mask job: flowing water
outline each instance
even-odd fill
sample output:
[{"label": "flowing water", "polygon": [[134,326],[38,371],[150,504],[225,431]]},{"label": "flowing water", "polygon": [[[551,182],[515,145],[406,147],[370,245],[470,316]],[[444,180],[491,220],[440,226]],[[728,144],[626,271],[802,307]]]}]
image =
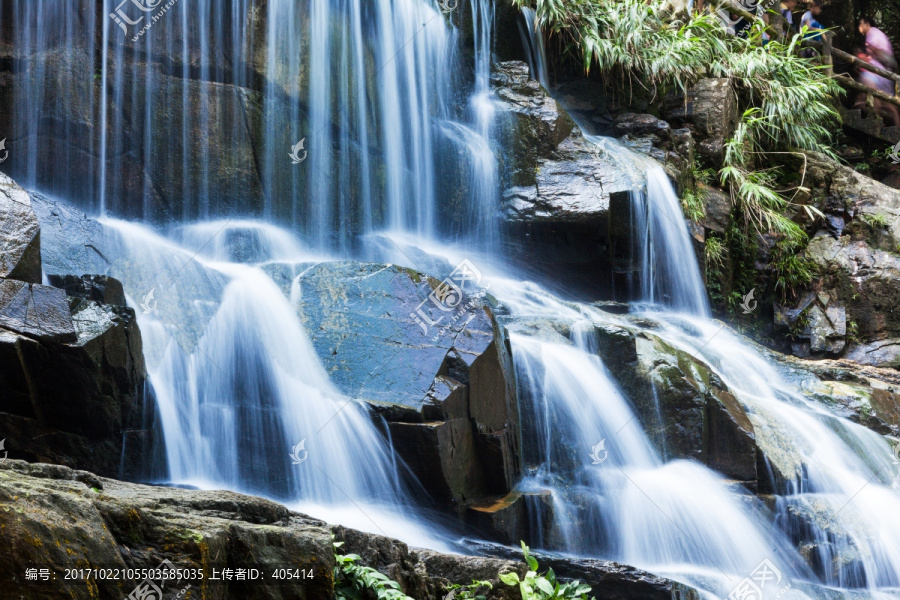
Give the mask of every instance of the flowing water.
[{"label": "flowing water", "polygon": [[[384,256],[407,266],[440,265],[453,237],[470,255],[495,256],[499,242],[499,173],[494,100],[489,85],[494,4],[487,0],[462,1],[450,16],[432,1],[268,0],[265,17],[254,0],[180,0],[145,33],[105,18],[100,25],[71,0],[6,0],[0,24],[20,72],[13,94],[15,160],[10,166],[22,184],[55,193],[103,219],[114,275],[122,280],[139,315],[149,373],[161,415],[170,480],[205,487],[224,487],[275,497],[316,515],[434,547],[442,546],[440,529],[416,515],[410,499],[421,495],[364,405],[341,395],[330,381],[302,324],[302,297],[284,293],[269,274],[276,265],[295,277],[328,256]],[[635,179],[632,212],[640,301],[630,317],[556,298],[538,284],[519,281],[495,261],[492,292],[506,305],[522,411],[525,473],[518,487],[553,506],[549,515],[532,501],[533,546],[618,560],[692,584],[712,597],[725,597],[766,560],[782,572],[783,598],[896,597],[900,582],[900,504],[889,445],[881,436],[829,413],[803,396],[790,378],[729,330],[710,320],[704,287],[677,198],[661,167],[610,140],[587,136]],[[752,422],[776,489],[766,504],[697,462],[670,459],[647,435],[630,399],[598,356],[597,322],[647,331],[706,361],[739,400]],[[548,88],[546,56],[531,12],[526,11],[522,31],[535,75]],[[441,213],[448,188],[465,183],[465,202],[456,216]],[[461,157],[460,181],[443,182],[441,165],[448,155]],[[471,27],[472,52],[461,52],[457,21]],[[159,230],[124,218],[173,224]],[[59,142],[50,161],[42,139]],[[124,5],[108,0],[103,12],[112,14]],[[469,83],[454,75],[465,68],[474,74]]]}]

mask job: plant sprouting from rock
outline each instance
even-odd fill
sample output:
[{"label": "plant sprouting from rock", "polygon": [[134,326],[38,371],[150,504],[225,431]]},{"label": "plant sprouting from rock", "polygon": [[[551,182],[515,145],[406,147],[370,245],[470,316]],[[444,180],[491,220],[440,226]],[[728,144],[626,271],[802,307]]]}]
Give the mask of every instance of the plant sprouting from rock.
[{"label": "plant sprouting from rock", "polygon": [[[400,585],[375,569],[357,564],[361,557],[355,554],[340,555],[335,552],[335,566],[333,572],[333,576],[336,600],[366,600],[373,597],[379,600],[414,600],[400,591]],[[335,550],[342,546],[343,542],[335,542],[334,546]]]},{"label": "plant sprouting from rock", "polygon": [[528,566],[528,570],[521,581],[515,572],[503,574],[499,576],[502,582],[511,586],[519,586],[522,600],[587,600],[587,593],[591,592],[591,587],[576,580],[568,583],[562,583],[558,581],[552,568],[542,575],[538,573],[539,566],[537,561],[531,554],[528,546],[521,542],[525,560]]},{"label": "plant sprouting from rock", "polygon": [[486,600],[486,596],[479,592],[483,590],[490,591],[493,587],[490,581],[484,581],[474,580],[471,584],[467,585],[453,584],[446,586],[445,591],[449,592],[445,598],[447,600]]},{"label": "plant sprouting from rock", "polygon": [[[652,0],[538,0],[535,7],[537,24],[547,35],[560,37],[565,47],[579,58],[585,70],[600,69],[609,81],[618,81],[627,89],[642,86],[654,96],[688,88],[702,77],[728,77],[742,113],[734,136],[726,143],[724,163],[717,176],[739,210],[737,216],[761,235],[774,234],[793,250],[807,243],[805,231],[790,218],[792,212],[805,210],[810,218],[820,218],[822,214],[812,207],[792,203],[799,186],[780,189],[777,166],[787,154],[797,154],[798,150],[817,151],[833,156],[830,131],[840,128],[840,118],[834,107],[834,99],[843,91],[821,65],[799,55],[800,35],[796,35],[784,42],[774,39],[762,44],[763,22],[756,20],[745,38],[726,34],[715,15],[707,12],[673,17],[662,9],[662,3]],[[685,206],[690,219],[697,215],[690,201]],[[519,7],[532,5],[532,0],[511,0]]]}]

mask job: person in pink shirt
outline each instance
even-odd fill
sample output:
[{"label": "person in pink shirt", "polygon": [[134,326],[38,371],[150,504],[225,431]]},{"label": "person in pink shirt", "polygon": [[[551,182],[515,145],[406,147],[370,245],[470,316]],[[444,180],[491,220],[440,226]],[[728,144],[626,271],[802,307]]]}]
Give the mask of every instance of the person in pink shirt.
[{"label": "person in pink shirt", "polygon": [[867,17],[861,17],[859,21],[859,32],[865,36],[865,43],[867,52],[880,63],[893,72],[898,72],[898,64],[894,56],[892,45],[886,34],[879,29],[873,26],[871,20]]},{"label": "person in pink shirt", "polygon": [[[861,68],[857,68],[857,80],[868,87],[893,95],[893,82],[881,76]],[[875,112],[890,119],[892,125],[900,125],[900,111],[892,104],[874,97]],[[885,68],[881,63],[862,48],[857,48],[854,53],[858,59],[878,67]],[[854,107],[865,110],[866,94],[860,93],[857,97]]]}]

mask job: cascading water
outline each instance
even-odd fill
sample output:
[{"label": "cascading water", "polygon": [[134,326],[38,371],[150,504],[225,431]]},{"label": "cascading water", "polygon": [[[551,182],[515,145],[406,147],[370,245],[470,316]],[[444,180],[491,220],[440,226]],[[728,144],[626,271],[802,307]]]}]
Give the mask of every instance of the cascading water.
[{"label": "cascading water", "polygon": [[[402,468],[364,408],[335,391],[297,316],[300,297],[287,297],[268,273],[277,264],[296,276],[321,258],[274,224],[287,224],[318,252],[352,253],[360,235],[385,229],[437,240],[443,231],[439,160],[452,147],[463,159],[469,197],[453,234],[489,251],[497,243],[499,192],[490,73],[493,2],[477,0],[467,3],[474,41],[474,82],[462,109],[451,106],[458,34],[435,4],[419,0],[310,2],[234,0],[181,0],[145,33],[105,18],[101,30],[69,0],[10,0],[0,11],[0,28],[13,31],[13,56],[28,76],[17,80],[14,96],[16,159],[9,165],[25,185],[53,191],[94,212],[162,221],[194,222],[164,237],[143,226],[112,219],[104,221],[114,251],[111,273],[123,280],[135,306],[148,303],[151,289],[159,305],[140,318],[149,370],[163,423],[169,470],[174,481],[249,491],[281,498],[320,516],[370,529],[369,516],[385,525],[393,514],[409,512]],[[795,582],[791,596],[884,597],[900,588],[900,497],[890,481],[890,450],[883,438],[809,403],[762,357],[712,322],[694,253],[675,194],[661,168],[607,139],[587,138],[640,177],[632,204],[641,301],[655,306],[634,320],[616,318],[590,306],[559,301],[539,286],[498,280],[493,291],[510,310],[509,324],[521,398],[526,473],[518,488],[538,496],[546,494],[554,509],[549,523],[535,510],[535,545],[619,560],[691,583],[711,596],[724,596],[766,558]],[[651,327],[659,337],[705,360],[740,400],[753,424],[775,480],[774,517],[704,466],[660,457],[627,399],[597,355],[594,323],[606,321],[630,327]],[[533,73],[548,86],[542,40],[526,12]],[[42,162],[38,139],[67,139],[83,141],[67,145],[61,159]],[[434,538],[406,523],[387,532],[434,547]],[[207,219],[262,214],[269,223]],[[551,327],[518,327],[534,321],[564,323],[566,336]],[[794,547],[809,540],[814,557],[801,557]],[[107,0],[103,12],[114,13],[123,5]],[[66,120],[80,124],[68,132],[59,128]]]},{"label": "cascading water", "polygon": [[150,375],[163,427],[170,480],[178,483],[232,489],[274,497],[313,514],[337,516],[363,529],[381,531],[378,524],[401,526],[410,542],[443,545],[433,531],[428,534],[417,524],[406,499],[409,479],[365,407],[339,393],[329,380],[298,316],[301,304],[288,298],[265,270],[279,264],[298,274],[320,260],[281,229],[257,222],[206,222],[177,229],[171,241],[140,225],[116,220],[103,220],[109,246],[117,258],[110,270],[131,290],[153,289],[154,300],[144,299],[140,322]]},{"label": "cascading water", "polygon": [[550,88],[545,47],[542,36],[537,26],[535,11],[529,7],[524,7],[520,10],[524,21],[519,23],[520,34],[527,53],[527,58],[532,77],[541,83],[546,90]]}]

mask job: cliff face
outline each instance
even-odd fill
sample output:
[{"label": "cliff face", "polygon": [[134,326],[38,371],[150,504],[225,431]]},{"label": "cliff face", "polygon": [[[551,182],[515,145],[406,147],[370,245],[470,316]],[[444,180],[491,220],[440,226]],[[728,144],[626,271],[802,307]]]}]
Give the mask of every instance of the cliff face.
[{"label": "cliff face", "polygon": [[133,309],[127,308],[122,284],[106,276],[73,277],[44,274],[49,285],[43,285],[40,250],[40,225],[32,207],[31,198],[9,178],[0,173],[0,262],[3,268],[0,280],[0,436],[6,439],[5,448],[14,458],[55,463],[91,470],[102,475],[129,478],[148,476],[147,463],[161,437],[154,425],[155,409],[145,390],[146,375],[141,338]]}]

